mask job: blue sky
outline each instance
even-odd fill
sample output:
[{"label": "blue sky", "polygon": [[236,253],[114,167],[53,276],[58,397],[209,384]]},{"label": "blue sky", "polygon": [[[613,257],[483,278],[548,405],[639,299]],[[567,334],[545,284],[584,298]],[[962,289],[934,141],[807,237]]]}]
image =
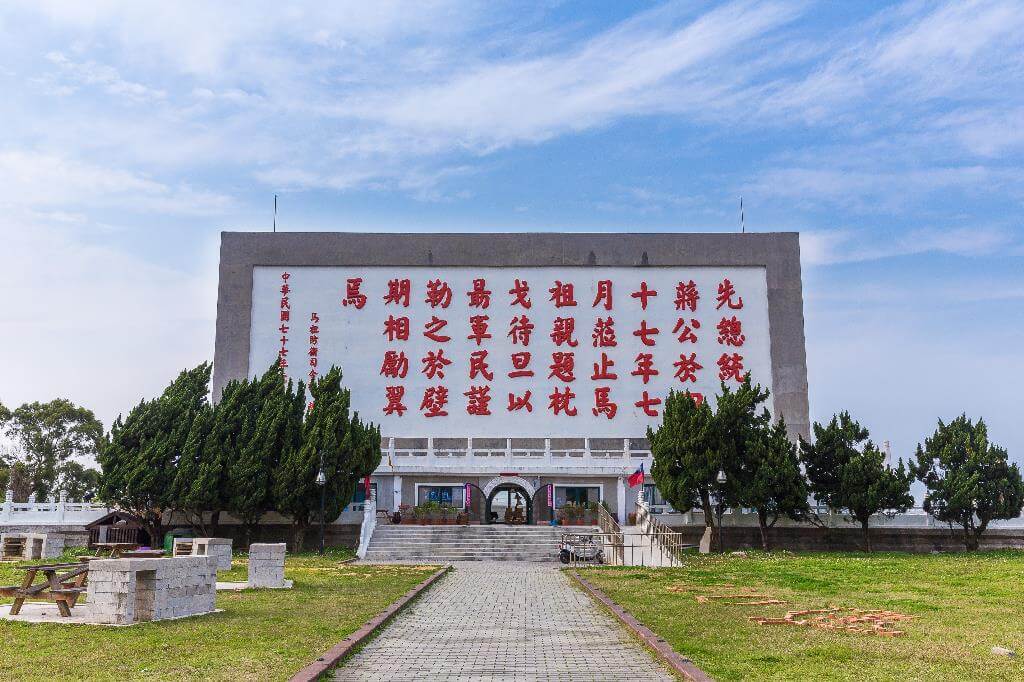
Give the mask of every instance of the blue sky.
[{"label": "blue sky", "polygon": [[1018,387],[1024,377],[1024,164],[1024,6],[1019,2],[807,3],[490,2],[254,3],[232,9],[213,3],[35,2],[0,5],[0,201],[7,370],[0,382],[0,400],[8,404],[63,395],[94,409],[105,422],[163,386],[177,370],[212,357],[219,230],[270,229],[272,194],[280,194],[279,226],[284,230],[475,231],[732,231],[738,227],[738,197],[744,196],[749,231],[801,231],[812,419],[846,408],[904,458],[936,422],[963,412],[988,419],[991,436],[1024,462],[1024,431]]}]

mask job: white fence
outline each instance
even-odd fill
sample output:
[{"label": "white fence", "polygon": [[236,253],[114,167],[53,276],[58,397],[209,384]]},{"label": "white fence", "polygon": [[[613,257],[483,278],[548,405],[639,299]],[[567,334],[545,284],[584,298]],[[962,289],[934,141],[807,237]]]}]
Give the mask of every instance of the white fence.
[{"label": "white fence", "polygon": [[30,497],[28,502],[13,502],[11,494],[9,490],[0,508],[0,525],[11,526],[36,525],[71,525],[78,526],[90,523],[109,513],[110,509],[102,505],[83,502],[68,502],[63,496],[58,500],[51,500],[44,502],[37,502]]},{"label": "white fence", "polygon": [[[876,514],[871,517],[870,523],[873,528],[949,528],[949,524],[939,521],[919,507],[912,507],[907,512],[890,517],[883,514]],[[659,508],[652,508],[652,513],[663,517],[663,522],[670,525],[704,525],[704,511],[696,510],[680,514],[664,506]],[[827,528],[855,527],[860,528],[859,524],[840,511],[831,510],[825,507],[812,508]],[[723,514],[722,521],[723,526],[758,526],[757,513],[745,510],[727,509]],[[1024,529],[1024,515],[1013,519],[992,521],[987,528],[992,530],[1003,529]],[[776,525],[780,527],[788,527],[804,525],[781,516]],[[959,524],[953,524],[953,528],[960,528]]]}]

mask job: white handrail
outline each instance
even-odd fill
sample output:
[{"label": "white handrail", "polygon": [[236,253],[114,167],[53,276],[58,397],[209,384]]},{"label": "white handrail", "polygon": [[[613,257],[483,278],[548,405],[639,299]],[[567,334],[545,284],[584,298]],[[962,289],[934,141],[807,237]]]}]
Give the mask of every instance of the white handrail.
[{"label": "white handrail", "polygon": [[375,491],[371,489],[370,494],[364,505],[364,513],[360,533],[360,539],[356,554],[359,559],[364,559],[368,550],[369,544],[376,525],[376,495]]}]

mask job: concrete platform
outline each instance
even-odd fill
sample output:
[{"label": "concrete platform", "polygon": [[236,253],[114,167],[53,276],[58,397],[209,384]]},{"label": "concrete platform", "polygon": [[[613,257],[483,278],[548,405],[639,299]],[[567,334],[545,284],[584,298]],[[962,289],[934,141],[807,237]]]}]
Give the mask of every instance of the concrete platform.
[{"label": "concrete platform", "polygon": [[61,617],[56,605],[52,602],[25,602],[19,614],[15,616],[10,616],[11,604],[0,605],[0,620],[28,623],[32,624],[49,623],[68,625],[91,625],[107,627],[130,627],[150,622],[162,622],[197,617],[223,612],[223,609],[216,609],[211,612],[178,618],[164,619],[160,621],[147,621],[125,624],[100,623],[92,620],[88,604],[79,604],[71,610],[72,616],[65,618]]}]

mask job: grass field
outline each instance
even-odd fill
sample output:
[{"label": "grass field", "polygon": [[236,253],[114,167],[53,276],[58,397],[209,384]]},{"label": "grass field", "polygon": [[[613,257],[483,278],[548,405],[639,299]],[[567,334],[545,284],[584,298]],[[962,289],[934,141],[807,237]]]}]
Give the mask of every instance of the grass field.
[{"label": "grass field", "polygon": [[[0,680],[65,679],[116,680],[132,679],[163,680],[169,679],[262,680],[286,679],[433,572],[433,567],[399,566],[348,566],[339,562],[351,554],[337,553],[322,557],[314,555],[288,556],[285,575],[295,583],[293,590],[252,590],[218,593],[216,606],[224,612],[182,620],[143,624],[125,628],[94,626],[32,625],[0,621]],[[220,580],[245,581],[247,571],[245,556],[235,556],[232,571],[219,573]],[[15,584],[21,575],[11,564],[0,564],[0,584]]]},{"label": "grass field", "polygon": [[[1005,646],[1024,655],[1024,553],[1009,551],[952,555],[774,554],[752,553],[747,557],[701,557],[678,569],[595,568],[582,574],[717,680],[785,679],[790,680],[1023,680],[1024,661],[991,654],[992,646]],[[748,620],[751,615],[782,616],[788,610],[832,606],[891,610],[914,616],[898,626],[907,632],[903,637],[882,637],[784,625],[759,625]],[[739,593],[746,587],[785,601],[785,605],[757,606],[697,601],[697,595]]]}]

